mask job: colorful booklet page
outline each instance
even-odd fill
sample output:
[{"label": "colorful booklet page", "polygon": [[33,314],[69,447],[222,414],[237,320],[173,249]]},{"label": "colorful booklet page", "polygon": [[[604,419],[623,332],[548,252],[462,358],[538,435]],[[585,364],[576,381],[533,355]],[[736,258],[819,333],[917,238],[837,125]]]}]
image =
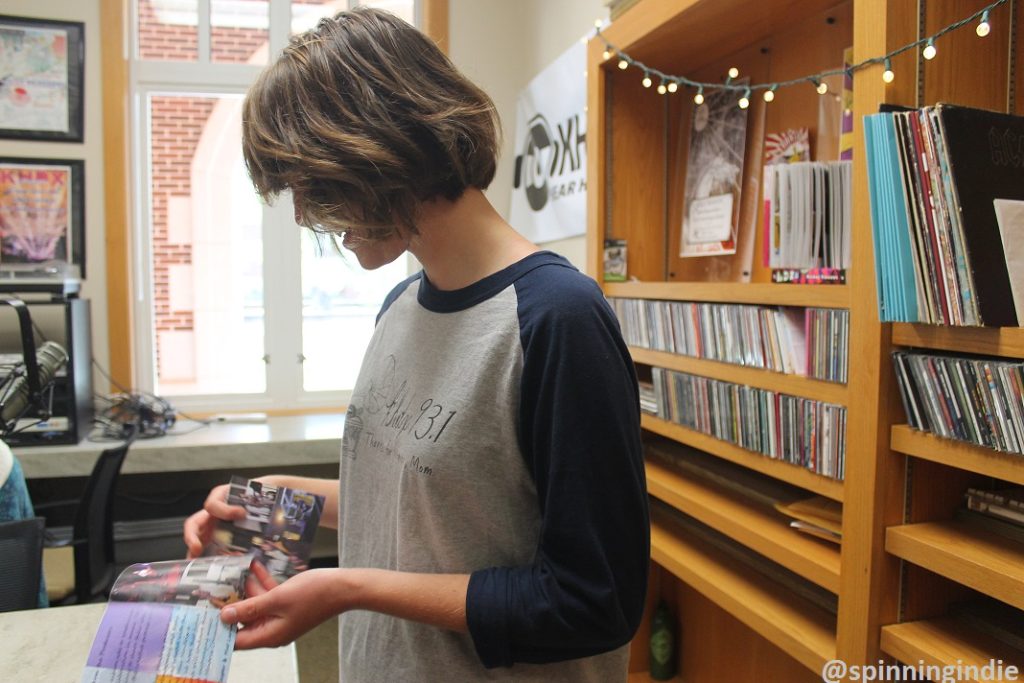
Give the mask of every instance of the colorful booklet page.
[{"label": "colorful booklet page", "polygon": [[188,561],[173,561],[132,565],[119,576],[112,589],[109,602],[94,640],[81,683],[223,683],[227,680],[236,628],[221,622],[219,615],[221,606],[242,599],[251,556],[206,557]]},{"label": "colorful booklet page", "polygon": [[232,522],[220,522],[212,540],[204,550],[204,556],[225,555],[252,555],[265,566],[271,575],[280,582],[307,568],[315,535],[324,506],[324,497],[284,487],[275,487],[257,481],[232,476],[227,503],[244,507],[247,512],[246,518]]}]

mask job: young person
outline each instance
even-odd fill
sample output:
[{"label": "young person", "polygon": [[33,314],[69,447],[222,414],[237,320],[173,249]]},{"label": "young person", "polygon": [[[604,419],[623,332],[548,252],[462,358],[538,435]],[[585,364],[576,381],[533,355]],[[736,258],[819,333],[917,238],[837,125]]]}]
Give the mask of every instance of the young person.
[{"label": "young person", "polygon": [[[530,680],[625,681],[628,645],[643,611],[649,556],[649,531],[635,373],[616,321],[596,284],[554,253],[540,251],[503,221],[481,193],[493,179],[499,143],[493,102],[458,71],[428,38],[390,14],[362,7],[322,21],[316,29],[297,37],[252,88],[245,103],[243,143],[248,169],[260,194],[267,199],[291,190],[299,223],[339,235],[364,268],[377,268],[410,251],[424,267],[389,293],[378,318],[346,416],[339,481],[276,476],[264,480],[326,495],[323,520],[338,527],[339,568],[307,570],[278,586],[257,566],[253,596],[223,610],[223,620],[242,624],[236,647],[281,646],[334,615],[340,615],[341,672],[343,681]],[[185,541],[192,556],[208,541],[215,518],[234,519],[245,512],[226,505],[224,485],[185,523]]]}]

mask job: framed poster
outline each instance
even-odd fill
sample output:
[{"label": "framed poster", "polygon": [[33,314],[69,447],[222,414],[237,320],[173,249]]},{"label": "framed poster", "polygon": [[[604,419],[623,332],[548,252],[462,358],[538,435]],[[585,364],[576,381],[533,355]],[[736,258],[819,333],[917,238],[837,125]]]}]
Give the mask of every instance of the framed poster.
[{"label": "framed poster", "polygon": [[[749,110],[737,107],[737,92],[733,90],[714,90],[707,95],[703,104],[694,106],[689,135],[690,143],[686,168],[684,194],[685,200],[679,257],[696,257],[736,253],[747,127]],[[733,82],[744,86],[747,82],[747,78]]]},{"label": "framed poster", "polygon": [[34,271],[44,270],[55,277],[85,277],[84,206],[84,162],[80,160],[0,158],[0,270],[7,271],[25,270]]},{"label": "framed poster", "polygon": [[0,15],[0,138],[82,142],[83,136],[84,23],[69,22]]}]

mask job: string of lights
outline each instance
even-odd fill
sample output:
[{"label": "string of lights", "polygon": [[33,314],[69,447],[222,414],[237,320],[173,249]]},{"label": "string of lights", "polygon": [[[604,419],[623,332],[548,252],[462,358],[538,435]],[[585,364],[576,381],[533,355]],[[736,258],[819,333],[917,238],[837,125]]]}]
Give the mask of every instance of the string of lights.
[{"label": "string of lights", "polygon": [[885,66],[882,76],[883,82],[890,83],[896,79],[892,66],[892,58],[910,50],[921,49],[921,56],[926,60],[933,60],[937,53],[936,41],[944,35],[976,22],[975,31],[978,37],[983,38],[991,33],[990,15],[992,11],[1009,0],[996,0],[984,8],[934,33],[877,57],[873,57],[848,66],[788,80],[751,84],[733,83],[739,76],[739,70],[734,67],[729,69],[728,78],[723,82],[702,82],[683,76],[668,74],[633,58],[606,39],[602,33],[603,22],[599,20],[595,23],[596,35],[605,45],[603,56],[605,61],[618,57],[617,67],[622,70],[633,68],[643,71],[642,84],[645,88],[651,88],[657,80],[657,92],[662,95],[677,92],[681,86],[696,89],[693,99],[698,106],[705,102],[705,90],[724,90],[739,93],[738,106],[745,109],[749,106],[753,93],[763,91],[762,96],[765,102],[773,102],[779,89],[807,83],[813,85],[819,95],[826,95],[829,89],[825,78],[838,75],[851,75],[855,72],[877,64]]}]

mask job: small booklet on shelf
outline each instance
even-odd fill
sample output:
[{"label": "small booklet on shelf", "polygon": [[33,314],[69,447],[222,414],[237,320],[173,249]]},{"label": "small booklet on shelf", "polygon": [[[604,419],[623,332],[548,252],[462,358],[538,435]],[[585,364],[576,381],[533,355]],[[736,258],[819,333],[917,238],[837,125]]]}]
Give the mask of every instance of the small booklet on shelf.
[{"label": "small booklet on shelf", "polygon": [[231,523],[220,521],[211,542],[204,550],[204,556],[249,554],[262,563],[273,577],[280,582],[308,567],[314,537],[324,505],[324,498],[307,492],[283,487],[277,487],[240,477],[231,477],[227,503],[244,507],[247,513],[245,518]]}]

